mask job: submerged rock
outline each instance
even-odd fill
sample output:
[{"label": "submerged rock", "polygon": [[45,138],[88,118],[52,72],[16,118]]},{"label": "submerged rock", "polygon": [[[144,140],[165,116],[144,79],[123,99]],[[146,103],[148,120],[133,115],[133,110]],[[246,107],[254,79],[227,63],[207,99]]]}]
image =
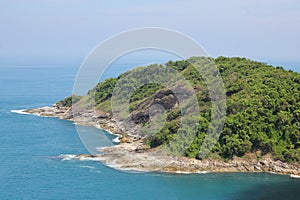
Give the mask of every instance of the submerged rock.
[{"label": "submerged rock", "polygon": [[80,155],[76,155],[75,158],[78,159],[83,159],[90,158],[94,158],[97,156],[90,154],[78,154]]}]

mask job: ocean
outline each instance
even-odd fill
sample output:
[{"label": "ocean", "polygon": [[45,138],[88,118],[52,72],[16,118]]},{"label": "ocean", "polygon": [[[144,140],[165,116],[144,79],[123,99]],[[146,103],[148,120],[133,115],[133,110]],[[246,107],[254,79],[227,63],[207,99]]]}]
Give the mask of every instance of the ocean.
[{"label": "ocean", "polygon": [[[68,121],[31,115],[23,115],[11,112],[11,110],[49,106],[72,93],[73,84],[78,66],[42,65],[10,66],[2,65],[0,69],[0,89],[1,93],[0,100],[0,148],[1,152],[0,161],[0,199],[56,199],[165,199],[273,199],[300,199],[300,180],[292,179],[287,176],[262,173],[223,173],[189,174],[143,173],[124,172],[112,169],[98,162],[90,161],[81,161],[69,159],[59,159],[59,156],[66,157],[78,154],[89,153],[80,140],[73,123]],[[81,127],[94,136],[105,135],[111,140],[115,138],[102,130],[91,127]]]}]

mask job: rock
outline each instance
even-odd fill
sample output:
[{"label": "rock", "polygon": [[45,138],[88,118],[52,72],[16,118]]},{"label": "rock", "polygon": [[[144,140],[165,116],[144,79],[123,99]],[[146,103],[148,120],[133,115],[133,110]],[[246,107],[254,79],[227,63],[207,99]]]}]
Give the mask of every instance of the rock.
[{"label": "rock", "polygon": [[202,156],[203,155],[199,153],[196,155],[196,159],[199,160],[203,160]]},{"label": "rock", "polygon": [[135,150],[135,152],[141,153],[146,151],[148,148],[148,147],[142,144],[140,145],[138,145]]},{"label": "rock", "polygon": [[233,161],[233,166],[235,167],[239,167],[239,163],[237,161]]},{"label": "rock", "polygon": [[271,162],[270,164],[269,162],[269,167],[273,170],[275,170],[275,166],[273,162]]},{"label": "rock", "polygon": [[91,158],[95,158],[96,156],[89,154],[79,154],[78,156],[77,154],[75,158],[78,159],[82,159]]},{"label": "rock", "polygon": [[247,171],[252,172],[250,171],[254,171],[254,167],[249,165],[248,163],[243,163],[242,165],[246,170]]},{"label": "rock", "polygon": [[140,164],[141,167],[145,167],[145,164],[143,163]]},{"label": "rock", "polygon": [[[101,155],[81,154],[71,157],[80,160],[89,160],[102,161],[107,164],[114,164],[117,162],[120,169],[126,169],[131,170],[133,169],[145,171],[162,171],[175,173],[182,172],[189,172],[193,173],[201,171],[222,172],[255,172],[272,172],[286,174],[300,175],[300,167],[297,163],[291,164],[273,160],[271,157],[266,156],[258,160],[256,158],[248,157],[246,159],[240,158],[234,158],[228,161],[224,161],[210,158],[204,158],[202,155],[198,154],[195,159],[186,159],[188,158],[167,155],[161,156],[161,149],[152,149],[149,152],[147,146],[143,144],[143,136],[135,129],[122,125],[120,128],[108,113],[94,113],[94,110],[78,110],[72,112],[71,108],[55,107],[44,107],[39,109],[27,110],[24,112],[46,116],[54,116],[59,117],[62,119],[69,119],[79,124],[101,127],[105,129],[109,130],[113,133],[119,133],[121,144],[109,147],[105,147],[101,151],[106,153]],[[166,90],[157,94],[155,98],[149,99],[153,102],[145,102],[137,106],[139,111],[137,111],[135,116],[137,121],[141,121],[141,117],[148,115],[148,112],[143,112],[149,108],[146,106],[154,102],[162,104],[166,109],[175,107],[177,102],[175,101],[174,96],[170,91]]]},{"label": "rock", "polygon": [[290,169],[290,167],[285,163],[281,163],[281,167],[286,169]]},{"label": "rock", "polygon": [[260,167],[256,165],[254,167],[255,170],[261,171],[261,167]]},{"label": "rock", "polygon": [[132,143],[132,139],[128,137],[124,136],[123,135],[120,139],[120,142],[123,143]]},{"label": "rock", "polygon": [[265,166],[265,163],[261,161],[259,163],[263,166]]},{"label": "rock", "polygon": [[200,165],[196,164],[193,165],[195,169],[200,169]]}]

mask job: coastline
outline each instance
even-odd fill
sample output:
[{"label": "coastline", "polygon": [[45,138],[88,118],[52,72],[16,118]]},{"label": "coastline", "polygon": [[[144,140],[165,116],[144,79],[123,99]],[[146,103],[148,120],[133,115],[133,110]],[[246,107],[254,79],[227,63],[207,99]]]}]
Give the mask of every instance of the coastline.
[{"label": "coastline", "polygon": [[250,156],[246,159],[237,157],[225,162],[223,159],[209,159],[198,160],[194,158],[190,158],[179,156],[168,155],[160,150],[159,148],[149,149],[145,146],[140,138],[134,136],[134,133],[123,133],[118,127],[109,114],[99,111],[95,112],[90,110],[79,110],[73,113],[71,109],[67,107],[60,107],[56,104],[51,107],[45,107],[27,110],[13,111],[12,112],[20,114],[31,114],[44,117],[57,117],[60,119],[68,120],[72,121],[78,125],[87,126],[93,126],[97,128],[103,129],[119,137],[121,143],[114,146],[99,148],[99,154],[95,155],[90,155],[82,154],[74,156],[73,159],[91,159],[96,161],[100,161],[106,165],[115,169],[127,171],[157,172],[176,173],[186,174],[195,173],[224,172],[263,172],[279,174],[292,175],[300,176],[300,164],[296,163],[287,163],[277,160],[271,159],[270,155],[266,155],[259,159],[254,158]]}]

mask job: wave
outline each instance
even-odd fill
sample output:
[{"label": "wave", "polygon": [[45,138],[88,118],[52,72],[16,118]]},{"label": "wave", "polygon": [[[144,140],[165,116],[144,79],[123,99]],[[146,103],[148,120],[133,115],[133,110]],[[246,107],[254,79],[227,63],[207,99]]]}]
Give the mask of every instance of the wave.
[{"label": "wave", "polygon": [[117,137],[112,140],[112,141],[116,143],[120,143],[120,137]]},{"label": "wave", "polygon": [[95,167],[93,166],[83,165],[84,166],[80,166],[78,167],[82,168],[95,169]]},{"label": "wave", "polygon": [[100,161],[98,157],[88,157],[80,155],[66,154],[62,154],[56,157],[60,159],[63,161],[73,160],[88,161]]},{"label": "wave", "polygon": [[64,161],[67,160],[71,160],[76,159],[76,155],[68,154],[62,154],[56,157]]},{"label": "wave", "polygon": [[192,172],[182,171],[176,171],[173,173],[178,174],[192,174]]},{"label": "wave", "polygon": [[29,113],[27,113],[26,114],[25,109],[22,109],[18,110],[11,110],[11,114],[12,113],[20,114],[29,115]]},{"label": "wave", "polygon": [[25,109],[21,109],[19,110],[11,110],[11,113],[13,113],[25,115],[33,115],[40,116],[40,114],[33,113],[29,113],[25,112],[27,110]]},{"label": "wave", "polygon": [[197,174],[206,174],[210,172],[208,171],[202,171]]}]

